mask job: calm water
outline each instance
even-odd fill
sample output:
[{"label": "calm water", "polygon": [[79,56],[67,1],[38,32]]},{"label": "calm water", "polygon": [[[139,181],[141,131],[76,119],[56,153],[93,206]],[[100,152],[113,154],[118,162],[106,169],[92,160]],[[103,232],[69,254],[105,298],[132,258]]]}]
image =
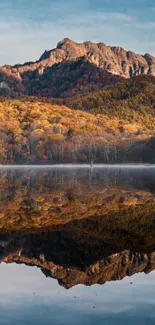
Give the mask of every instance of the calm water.
[{"label": "calm water", "polygon": [[89,324],[119,325],[130,324],[154,324],[155,318],[155,210],[155,168],[147,166],[127,168],[116,167],[84,168],[68,168],[0,168],[0,175],[0,324],[41,325],[56,324],[60,325]]}]

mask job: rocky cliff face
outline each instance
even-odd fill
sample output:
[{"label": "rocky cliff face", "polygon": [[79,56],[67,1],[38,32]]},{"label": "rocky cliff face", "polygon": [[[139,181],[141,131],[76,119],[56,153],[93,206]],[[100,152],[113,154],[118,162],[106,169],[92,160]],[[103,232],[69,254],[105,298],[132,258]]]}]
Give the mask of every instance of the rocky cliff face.
[{"label": "rocky cliff face", "polygon": [[[73,60],[77,58],[84,57],[90,62],[103,69],[113,74],[122,76],[126,78],[134,76],[141,74],[150,74],[155,75],[155,58],[149,54],[142,55],[136,54],[131,51],[127,51],[120,47],[112,46],[107,46],[103,43],[95,43],[91,42],[77,43],[67,38],[59,42],[56,48],[49,51],[45,51],[41,56],[39,60],[34,63],[31,62],[20,66],[10,67],[13,73],[20,74],[26,71],[34,70],[38,69],[41,74],[43,73],[45,67],[49,67],[56,63],[68,60]],[[4,70],[9,68],[7,67],[3,67]]]},{"label": "rocky cliff face", "polygon": [[122,76],[126,78],[134,76],[141,74],[151,74],[155,75],[155,58],[149,54],[145,54],[144,56],[137,54],[131,51],[125,51],[122,47],[107,46],[103,43],[98,43],[86,42],[79,44],[74,42],[69,39],[64,39],[63,41],[59,42],[56,49],[47,52],[46,50],[39,60],[44,65],[56,63],[66,60],[76,58],[83,56],[87,58],[89,62],[93,63],[97,66],[113,74]]}]

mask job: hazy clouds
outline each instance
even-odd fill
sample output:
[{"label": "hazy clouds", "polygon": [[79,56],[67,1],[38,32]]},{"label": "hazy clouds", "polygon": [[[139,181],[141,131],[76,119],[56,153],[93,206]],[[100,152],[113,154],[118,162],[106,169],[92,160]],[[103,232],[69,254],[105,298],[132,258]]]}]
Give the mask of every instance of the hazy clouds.
[{"label": "hazy clouds", "polygon": [[2,0],[0,6],[0,64],[13,64],[38,59],[45,49],[50,49],[56,46],[57,42],[65,37],[69,37],[76,41],[81,42],[87,40],[98,42],[102,41],[109,45],[118,45],[131,50],[144,54],[148,52],[155,55],[155,43],[154,39],[155,25],[153,19],[155,12],[152,1],[139,0],[135,1],[131,0],[129,4],[121,0],[99,0],[95,1],[89,0],[84,1],[80,0],[71,1],[69,0],[45,1],[37,0],[33,1],[27,0],[17,0],[4,2]]}]

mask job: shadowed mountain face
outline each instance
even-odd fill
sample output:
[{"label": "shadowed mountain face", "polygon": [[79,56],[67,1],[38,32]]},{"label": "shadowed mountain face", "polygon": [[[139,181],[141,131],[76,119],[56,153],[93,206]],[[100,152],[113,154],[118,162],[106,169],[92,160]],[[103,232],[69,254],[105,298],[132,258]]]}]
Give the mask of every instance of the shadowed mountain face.
[{"label": "shadowed mountain face", "polygon": [[14,262],[39,267],[45,275],[55,278],[67,289],[78,284],[92,285],[96,283],[103,284],[108,281],[118,280],[136,273],[143,272],[148,273],[155,269],[155,196],[154,169],[147,168],[119,169],[114,168],[96,169],[92,171],[88,169],[58,170],[42,169],[35,170],[29,169],[24,171],[19,169],[1,169],[0,194],[0,262],[12,263]]},{"label": "shadowed mountain face", "polygon": [[97,90],[101,90],[108,87],[112,87],[119,82],[124,80],[124,78],[120,76],[114,75],[107,71],[106,71],[92,63],[88,61],[85,57],[76,59],[63,61],[60,63],[56,63],[51,66],[50,65],[44,68],[32,69],[25,69],[21,72],[17,68],[4,67],[0,68],[0,96],[17,98],[23,96],[54,97],[66,98],[67,97],[72,97],[76,95],[81,95],[96,91]]},{"label": "shadowed mountain face", "polygon": [[106,71],[92,63],[88,62],[85,57],[77,59],[65,61],[61,63],[56,64],[51,67],[46,68],[43,73],[37,76],[36,77],[36,72],[25,73],[25,77],[26,77],[23,83],[24,86],[27,91],[27,95],[33,96],[44,97],[54,97],[65,98],[72,97],[77,95],[82,95],[99,90],[103,90],[104,88],[108,88],[114,86],[119,82],[123,81],[125,78],[118,76],[114,75],[107,71]]}]

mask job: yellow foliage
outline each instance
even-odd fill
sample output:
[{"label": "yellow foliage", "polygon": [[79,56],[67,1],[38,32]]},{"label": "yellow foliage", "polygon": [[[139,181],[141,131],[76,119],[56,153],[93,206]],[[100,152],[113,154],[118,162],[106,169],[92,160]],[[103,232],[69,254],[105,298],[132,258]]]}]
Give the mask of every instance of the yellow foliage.
[{"label": "yellow foliage", "polygon": [[57,133],[48,135],[48,140],[55,141],[61,141],[65,140],[65,139],[64,135],[60,134],[55,134]]}]

